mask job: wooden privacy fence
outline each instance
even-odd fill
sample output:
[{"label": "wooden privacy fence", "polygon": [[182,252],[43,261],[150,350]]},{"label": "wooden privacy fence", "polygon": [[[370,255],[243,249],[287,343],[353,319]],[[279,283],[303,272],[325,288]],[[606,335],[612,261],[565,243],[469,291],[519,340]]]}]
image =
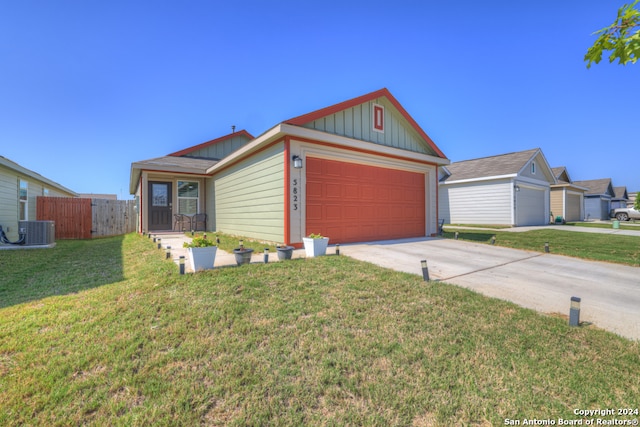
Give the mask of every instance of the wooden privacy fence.
[{"label": "wooden privacy fence", "polygon": [[121,200],[51,197],[38,196],[37,201],[37,220],[50,220],[55,222],[55,239],[89,239],[93,237],[120,235],[135,231],[136,227],[135,200]]}]

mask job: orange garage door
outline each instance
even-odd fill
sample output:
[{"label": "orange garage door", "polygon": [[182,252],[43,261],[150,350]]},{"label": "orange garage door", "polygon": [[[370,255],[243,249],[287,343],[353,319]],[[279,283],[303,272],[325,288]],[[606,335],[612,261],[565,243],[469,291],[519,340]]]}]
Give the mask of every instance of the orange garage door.
[{"label": "orange garage door", "polygon": [[424,174],[317,158],[306,157],[306,234],[319,233],[329,237],[333,243],[343,243],[425,236],[425,181]]}]

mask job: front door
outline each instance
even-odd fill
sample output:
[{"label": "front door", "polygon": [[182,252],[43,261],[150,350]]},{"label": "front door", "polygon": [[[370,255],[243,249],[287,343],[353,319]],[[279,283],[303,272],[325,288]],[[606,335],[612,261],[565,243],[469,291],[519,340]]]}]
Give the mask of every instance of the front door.
[{"label": "front door", "polygon": [[150,180],[149,185],[148,220],[149,222],[148,230],[172,230],[172,182],[151,182]]}]

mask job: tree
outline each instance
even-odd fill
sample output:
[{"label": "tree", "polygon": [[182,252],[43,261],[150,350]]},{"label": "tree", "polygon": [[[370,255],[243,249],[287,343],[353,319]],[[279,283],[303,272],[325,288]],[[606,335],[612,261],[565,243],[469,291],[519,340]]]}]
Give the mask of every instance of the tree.
[{"label": "tree", "polygon": [[618,15],[613,24],[592,34],[599,35],[596,41],[588,50],[584,58],[588,69],[594,61],[597,65],[602,59],[603,51],[611,51],[609,58],[610,64],[617,58],[619,64],[635,63],[640,56],[640,12],[636,7],[640,0],[636,0],[632,3],[623,5],[618,11]]}]

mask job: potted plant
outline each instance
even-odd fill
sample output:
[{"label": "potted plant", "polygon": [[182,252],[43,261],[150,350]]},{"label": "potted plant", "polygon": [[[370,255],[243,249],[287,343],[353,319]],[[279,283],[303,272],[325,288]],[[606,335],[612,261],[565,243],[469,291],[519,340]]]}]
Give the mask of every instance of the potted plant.
[{"label": "potted plant", "polygon": [[307,258],[308,257],[313,257],[325,255],[329,240],[329,238],[325,237],[320,234],[315,234],[311,233],[308,237],[303,237],[303,241]]},{"label": "potted plant", "polygon": [[277,246],[278,259],[281,260],[288,260],[292,258],[292,253],[294,249],[294,247],[292,246]]},{"label": "potted plant", "polygon": [[252,248],[245,248],[241,239],[239,247],[233,250],[235,257],[237,265],[248,264],[250,263],[253,250]]},{"label": "potted plant", "polygon": [[217,248],[213,242],[203,237],[194,237],[190,243],[185,242],[182,246],[188,249],[190,266],[194,272],[209,269],[213,269],[214,265]]}]

